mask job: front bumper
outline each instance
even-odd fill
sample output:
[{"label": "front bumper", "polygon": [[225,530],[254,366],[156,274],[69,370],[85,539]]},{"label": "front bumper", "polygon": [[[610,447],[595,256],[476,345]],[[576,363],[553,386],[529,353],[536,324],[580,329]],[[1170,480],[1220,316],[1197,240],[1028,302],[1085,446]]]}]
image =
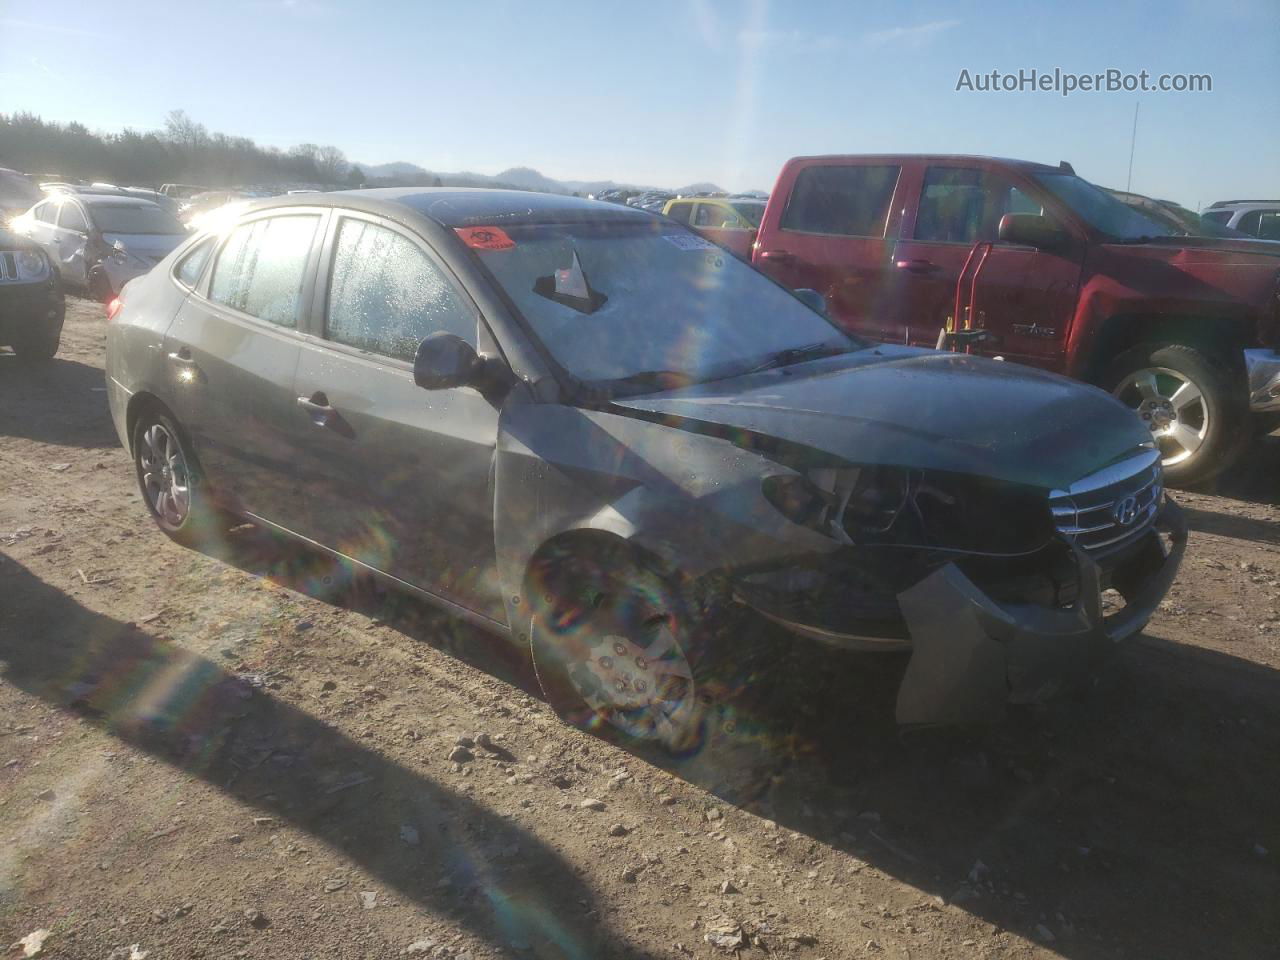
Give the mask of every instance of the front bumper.
[{"label": "front bumper", "polygon": [[[1040,703],[1085,679],[1115,644],[1143,629],[1175,578],[1186,546],[1186,525],[1181,509],[1168,498],[1148,530],[1103,567],[1080,547],[1071,545],[1066,561],[1073,555],[1077,584],[1071,604],[1034,603],[1021,594],[1018,602],[997,601],[953,562],[938,567],[895,596],[905,631],[884,630],[885,621],[858,624],[848,634],[798,621],[778,604],[765,604],[762,593],[738,591],[738,598],[791,631],[838,647],[868,649],[908,649],[913,652],[899,690],[896,713],[899,723],[932,725],[995,722],[1004,717],[1007,703]],[[1101,593],[1113,586],[1124,596],[1124,607],[1105,615]]]},{"label": "front bumper", "polygon": [[1007,703],[1040,703],[1083,680],[1116,643],[1142,630],[1173,582],[1185,549],[1187,530],[1182,510],[1168,499],[1124,576],[1125,605],[1119,612],[1104,617],[1101,595],[1103,586],[1099,565],[1077,548],[1081,587],[1076,602],[1065,608],[996,604],[950,563],[898,596],[915,648],[897,697],[897,720],[904,724],[944,724],[994,722],[1003,718]]},{"label": "front bumper", "polygon": [[1280,411],[1280,352],[1269,349],[1245,349],[1244,354],[1251,410],[1256,413]]},{"label": "front bumper", "polygon": [[0,282],[0,344],[9,344],[14,337],[35,326],[61,327],[65,312],[65,301],[55,273],[45,280],[27,283],[11,282]]}]

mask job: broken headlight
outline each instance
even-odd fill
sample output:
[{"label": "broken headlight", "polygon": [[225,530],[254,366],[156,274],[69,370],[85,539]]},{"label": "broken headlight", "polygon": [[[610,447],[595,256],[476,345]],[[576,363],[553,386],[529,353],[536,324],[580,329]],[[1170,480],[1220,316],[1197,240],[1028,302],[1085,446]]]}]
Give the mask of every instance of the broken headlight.
[{"label": "broken headlight", "polygon": [[843,543],[891,545],[993,555],[1016,555],[1041,548],[1055,536],[1046,494],[1037,488],[980,477],[893,467],[871,466],[812,469],[806,473],[768,477],[763,484],[764,497],[787,519]]}]

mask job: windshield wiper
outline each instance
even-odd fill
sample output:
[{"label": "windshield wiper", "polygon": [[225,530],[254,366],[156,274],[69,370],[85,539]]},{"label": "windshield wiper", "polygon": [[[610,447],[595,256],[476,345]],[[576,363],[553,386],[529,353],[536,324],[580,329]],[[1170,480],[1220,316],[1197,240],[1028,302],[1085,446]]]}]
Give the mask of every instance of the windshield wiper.
[{"label": "windshield wiper", "polygon": [[672,370],[648,370],[617,378],[603,381],[596,381],[595,386],[607,388],[611,393],[621,392],[643,392],[676,389],[695,383],[695,377],[687,372]]},{"label": "windshield wiper", "polygon": [[747,370],[748,374],[790,365],[820,358],[850,352],[845,346],[832,344],[825,341],[784,349],[771,354],[762,362]]}]

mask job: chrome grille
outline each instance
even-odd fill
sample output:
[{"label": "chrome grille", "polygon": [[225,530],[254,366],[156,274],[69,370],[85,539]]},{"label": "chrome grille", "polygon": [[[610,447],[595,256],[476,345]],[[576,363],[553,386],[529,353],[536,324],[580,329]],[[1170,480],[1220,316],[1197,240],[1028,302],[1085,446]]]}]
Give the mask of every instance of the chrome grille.
[{"label": "chrome grille", "polygon": [[1067,490],[1054,490],[1049,497],[1055,525],[1060,532],[1089,552],[1108,552],[1119,549],[1137,539],[1152,523],[1161,503],[1163,486],[1159,451],[1143,452],[1076,482]]}]

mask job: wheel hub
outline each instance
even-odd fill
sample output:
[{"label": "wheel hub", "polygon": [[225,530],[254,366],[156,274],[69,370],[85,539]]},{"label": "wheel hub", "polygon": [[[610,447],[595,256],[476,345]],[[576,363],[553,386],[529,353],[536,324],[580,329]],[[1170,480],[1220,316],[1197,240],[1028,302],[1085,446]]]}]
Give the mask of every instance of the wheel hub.
[{"label": "wheel hub", "polygon": [[623,709],[637,709],[648,705],[653,699],[653,693],[658,687],[658,677],[643,649],[625,637],[614,635],[605,638],[604,646],[609,652],[588,658],[585,664],[588,671],[607,689],[614,691],[615,707]]}]

